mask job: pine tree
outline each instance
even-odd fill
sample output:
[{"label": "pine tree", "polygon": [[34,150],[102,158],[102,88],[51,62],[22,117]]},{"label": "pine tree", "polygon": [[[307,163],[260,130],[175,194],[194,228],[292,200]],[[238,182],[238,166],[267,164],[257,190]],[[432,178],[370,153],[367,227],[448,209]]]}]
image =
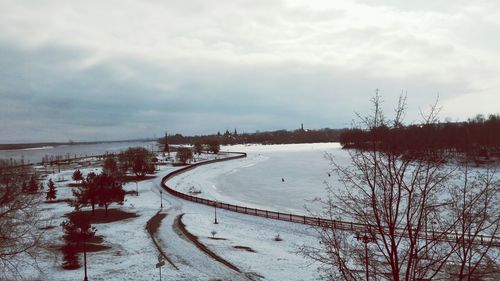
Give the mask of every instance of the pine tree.
[{"label": "pine tree", "polygon": [[57,192],[56,187],[52,179],[49,179],[48,186],[49,190],[47,191],[46,200],[52,200],[56,199],[56,194]]},{"label": "pine tree", "polygon": [[83,176],[80,170],[75,170],[72,176],[72,179],[76,181],[81,181],[83,180]]},{"label": "pine tree", "polygon": [[35,175],[32,175],[28,184],[27,190],[28,188],[28,193],[33,194],[34,194],[38,193],[39,189],[39,186]]}]

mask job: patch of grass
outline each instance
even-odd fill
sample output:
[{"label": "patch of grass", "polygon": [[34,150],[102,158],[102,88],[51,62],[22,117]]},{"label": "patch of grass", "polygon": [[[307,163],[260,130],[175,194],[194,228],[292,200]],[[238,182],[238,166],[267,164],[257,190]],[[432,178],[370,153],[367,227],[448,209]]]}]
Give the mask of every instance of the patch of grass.
[{"label": "patch of grass", "polygon": [[246,250],[244,251],[255,253],[256,251],[249,247],[245,246],[233,246],[233,248],[237,249]]},{"label": "patch of grass", "polygon": [[157,213],[148,221],[146,225],[146,229],[150,235],[151,235],[155,234],[160,225],[162,220],[166,217],[166,214],[162,213]]},{"label": "patch of grass", "polygon": [[126,212],[119,209],[108,209],[107,215],[104,209],[96,209],[93,215],[92,210],[80,211],[72,212],[65,215],[72,220],[73,220],[79,216],[83,216],[88,218],[90,223],[93,224],[108,223],[137,217],[139,216],[135,213]]},{"label": "patch of grass", "polygon": [[153,179],[157,177],[156,175],[147,175],[143,177],[139,177],[134,175],[128,175],[121,178],[122,183],[137,182]]}]

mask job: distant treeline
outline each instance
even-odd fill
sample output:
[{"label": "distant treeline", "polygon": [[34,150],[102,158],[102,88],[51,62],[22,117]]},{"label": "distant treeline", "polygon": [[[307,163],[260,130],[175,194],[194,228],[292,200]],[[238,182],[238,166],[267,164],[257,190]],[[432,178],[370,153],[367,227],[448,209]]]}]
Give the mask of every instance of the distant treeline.
[{"label": "distant treeline", "polygon": [[[341,132],[345,129],[326,129],[312,130],[308,130],[300,129],[292,131],[282,130],[266,132],[246,133],[240,134],[235,130],[232,132],[227,131],[223,134],[219,133],[211,135],[197,136],[184,136],[180,134],[168,135],[167,140],[169,144],[186,144],[207,143],[207,141],[216,141],[221,144],[226,145],[251,143],[272,144],[310,143],[323,142],[338,142]],[[165,144],[165,138],[161,138],[160,142]]]},{"label": "distant treeline", "polygon": [[340,137],[340,142],[343,148],[370,149],[379,149],[404,154],[420,154],[428,152],[433,152],[442,151],[463,153],[469,156],[486,159],[496,158],[500,158],[500,115],[491,115],[486,119],[483,115],[479,115],[474,118],[467,121],[454,123],[450,122],[433,124],[403,126],[395,128],[379,127],[370,130],[352,129],[345,130]]}]

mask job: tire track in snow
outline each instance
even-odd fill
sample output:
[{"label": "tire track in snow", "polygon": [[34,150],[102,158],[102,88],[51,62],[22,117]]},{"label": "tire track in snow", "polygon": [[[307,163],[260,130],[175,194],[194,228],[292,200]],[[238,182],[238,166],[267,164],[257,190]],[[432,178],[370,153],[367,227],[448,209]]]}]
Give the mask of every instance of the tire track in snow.
[{"label": "tire track in snow", "polygon": [[170,197],[169,203],[173,206],[169,209],[169,215],[165,217],[158,231],[157,236],[159,239],[160,246],[182,273],[190,275],[186,280],[222,280],[244,281],[253,280],[243,274],[231,269],[208,256],[198,248],[188,239],[184,235],[179,237],[179,232],[175,228],[175,219],[182,214],[182,202]]}]

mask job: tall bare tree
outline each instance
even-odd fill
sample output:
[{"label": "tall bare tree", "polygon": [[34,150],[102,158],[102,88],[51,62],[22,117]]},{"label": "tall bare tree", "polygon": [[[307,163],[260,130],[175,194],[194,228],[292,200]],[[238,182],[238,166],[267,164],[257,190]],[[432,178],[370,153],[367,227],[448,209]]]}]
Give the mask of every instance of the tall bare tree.
[{"label": "tall bare tree", "polygon": [[[321,216],[334,220],[351,221],[355,226],[350,231],[342,230],[334,223],[321,225],[316,228],[320,237],[319,246],[305,246],[300,249],[304,255],[321,264],[323,278],[331,280],[426,280],[443,276],[443,270],[449,267],[452,257],[461,247],[456,243],[448,243],[451,231],[459,225],[459,218],[444,220],[442,215],[450,213],[442,210],[451,206],[450,196],[443,196],[450,183],[450,178],[456,176],[457,170],[453,165],[445,165],[446,156],[444,151],[437,151],[431,148],[418,151],[409,151],[397,146],[384,146],[380,140],[386,137],[389,130],[396,130],[402,127],[406,108],[405,97],[401,97],[392,120],[386,119],[381,109],[381,98],[378,94],[372,99],[373,113],[367,117],[360,117],[362,129],[370,132],[370,137],[361,149],[349,150],[351,165],[345,166],[336,161],[334,155],[329,157],[340,184],[332,184],[328,186],[329,196],[323,200],[324,210]],[[428,114],[424,115],[423,125],[435,122],[439,109],[434,105]]]},{"label": "tall bare tree", "polygon": [[45,225],[40,215],[40,209],[41,195],[38,193],[27,193],[22,191],[22,183],[31,178],[32,172],[29,168],[16,166],[4,161],[0,161],[0,280],[22,279],[24,271],[27,267],[37,268],[36,260],[38,251],[42,245],[42,238],[43,231],[39,230]]},{"label": "tall bare tree", "polygon": [[470,160],[466,159],[462,168],[460,180],[449,187],[450,201],[447,214],[443,221],[450,226],[452,239],[450,243],[453,250],[450,260],[452,265],[447,268],[447,272],[458,280],[474,280],[487,278],[500,279],[500,269],[498,263],[500,256],[498,249],[494,249],[500,241],[496,240],[500,230],[500,182],[497,176],[497,170],[495,166],[472,169],[469,166]]}]

